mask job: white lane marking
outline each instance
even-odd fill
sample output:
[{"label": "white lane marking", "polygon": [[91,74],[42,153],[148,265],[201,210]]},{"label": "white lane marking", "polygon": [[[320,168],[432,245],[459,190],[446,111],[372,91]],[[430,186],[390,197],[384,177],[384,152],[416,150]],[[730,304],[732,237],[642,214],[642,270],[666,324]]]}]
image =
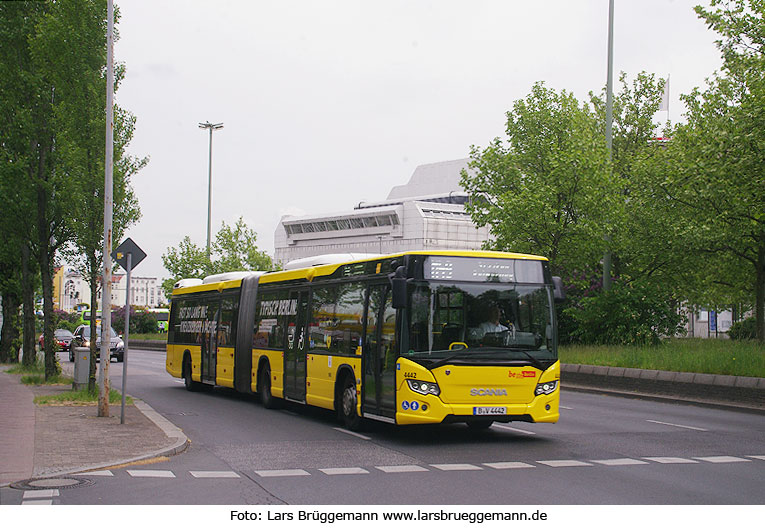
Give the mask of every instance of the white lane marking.
[{"label": "white lane marking", "polygon": [[415,465],[399,465],[397,466],[376,466],[377,469],[382,471],[386,473],[394,473],[417,472],[423,472],[428,471],[428,469]]},{"label": "white lane marking", "polygon": [[367,436],[348,430],[342,428],[334,427],[333,429],[342,433],[357,437],[364,440],[371,440],[371,438]]},{"label": "white lane marking", "polygon": [[59,489],[47,489],[45,490],[29,490],[25,491],[22,498],[25,499],[41,499],[45,498],[47,499],[59,496]]},{"label": "white lane marking", "polygon": [[175,474],[171,471],[167,470],[127,470],[127,473],[134,477],[147,478],[175,478]]},{"label": "white lane marking", "polygon": [[22,505],[51,505],[53,504],[53,500],[52,498],[50,499],[28,500],[22,500]]},{"label": "white lane marking", "polygon": [[749,458],[757,459],[761,460],[765,460],[765,455],[746,455],[748,459]]},{"label": "white lane marking", "polygon": [[495,469],[512,469],[529,468],[533,468],[536,466],[522,462],[496,462],[494,463],[485,463],[482,465]]},{"label": "white lane marking", "polygon": [[567,410],[574,410],[572,409],[574,408],[570,407],[559,405],[559,408]]},{"label": "white lane marking", "polygon": [[628,458],[622,458],[620,459],[592,460],[592,462],[608,466],[616,466],[633,465],[650,464],[649,462]]},{"label": "white lane marking", "polygon": [[697,461],[685,458],[675,457],[645,457],[646,460],[648,460],[663,464],[689,463],[699,463]]},{"label": "white lane marking", "polygon": [[101,470],[99,471],[95,471],[79,473],[78,473],[74,475],[81,476],[113,476],[115,475],[111,472],[113,471],[105,470]]},{"label": "white lane marking", "polygon": [[483,469],[479,467],[471,464],[431,464],[431,467],[444,471],[460,471],[479,470]]},{"label": "white lane marking", "polygon": [[240,475],[232,471],[188,471],[192,476],[196,478],[240,478]]},{"label": "white lane marking", "polygon": [[711,456],[709,457],[693,457],[693,458],[707,462],[714,463],[724,463],[745,462],[749,462],[751,461],[743,458],[728,456]]},{"label": "white lane marking", "polygon": [[645,420],[648,422],[669,426],[694,430],[707,432],[707,429],[702,428],[684,425],[665,422],[654,420]]},{"label": "white lane marking", "polygon": [[575,460],[547,460],[545,461],[537,461],[538,463],[552,467],[578,467],[593,466],[593,464],[579,461]]},{"label": "white lane marking", "polygon": [[517,432],[524,434],[531,435],[535,435],[536,433],[529,431],[521,429],[511,427],[503,425],[496,425],[496,424],[491,427],[495,428]]},{"label": "white lane marking", "polygon": [[259,470],[253,471],[257,474],[262,477],[277,477],[300,476],[308,476],[311,474],[306,471],[301,469],[286,469],[284,470]]},{"label": "white lane marking", "polygon": [[370,472],[360,467],[350,467],[348,468],[325,468],[318,470],[327,475],[348,475],[367,474]]},{"label": "white lane marking", "polygon": [[180,384],[184,384],[186,383],[182,380],[172,380],[176,383]]}]

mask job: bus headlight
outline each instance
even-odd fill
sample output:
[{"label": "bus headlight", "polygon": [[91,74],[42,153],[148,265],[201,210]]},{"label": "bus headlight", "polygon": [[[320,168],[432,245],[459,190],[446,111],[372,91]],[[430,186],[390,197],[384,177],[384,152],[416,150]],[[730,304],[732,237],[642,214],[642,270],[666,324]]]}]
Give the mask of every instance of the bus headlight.
[{"label": "bus headlight", "polygon": [[535,395],[539,396],[543,394],[548,395],[555,391],[558,386],[558,381],[548,381],[550,382],[541,383],[537,384],[535,391]]},{"label": "bus headlight", "polygon": [[415,392],[424,395],[432,394],[436,396],[440,395],[440,389],[437,383],[429,382],[424,381],[407,379],[406,381],[410,389]]}]

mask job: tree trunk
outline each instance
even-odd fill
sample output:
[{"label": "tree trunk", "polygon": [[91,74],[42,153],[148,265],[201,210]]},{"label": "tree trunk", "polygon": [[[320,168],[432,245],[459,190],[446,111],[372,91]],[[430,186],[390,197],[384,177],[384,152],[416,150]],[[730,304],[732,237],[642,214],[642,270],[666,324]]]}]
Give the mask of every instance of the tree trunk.
[{"label": "tree trunk", "polygon": [[0,340],[0,362],[5,363],[14,363],[18,362],[18,351],[15,346],[18,341],[18,323],[19,301],[17,295],[12,292],[4,292],[2,295],[2,305],[3,319],[2,332]]},{"label": "tree trunk", "polygon": [[30,366],[34,364],[36,360],[36,337],[35,322],[34,299],[34,284],[33,280],[34,276],[31,269],[30,258],[31,253],[28,244],[24,244],[21,249],[22,265],[22,287],[23,321],[23,357],[22,361],[25,366]]},{"label": "tree trunk", "polygon": [[[43,328],[45,357],[45,377],[46,381],[59,374],[54,347],[53,335],[54,331],[53,312],[53,280],[52,276],[53,250],[51,240],[51,234],[47,218],[47,196],[43,185],[38,182],[37,191],[37,218],[39,245],[39,253],[38,258],[42,282],[44,322]],[[44,168],[44,156],[41,155],[40,168]]]}]

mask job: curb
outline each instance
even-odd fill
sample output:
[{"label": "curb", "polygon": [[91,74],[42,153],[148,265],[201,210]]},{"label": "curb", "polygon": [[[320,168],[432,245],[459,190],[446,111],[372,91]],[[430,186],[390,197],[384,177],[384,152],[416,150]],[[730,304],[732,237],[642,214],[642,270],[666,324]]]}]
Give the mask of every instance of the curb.
[{"label": "curb", "polygon": [[48,478],[79,473],[136,462],[142,460],[164,456],[170,456],[178,454],[184,451],[189,446],[190,441],[183,432],[183,431],[162,416],[147,404],[139,399],[134,397],[134,405],[141,412],[164,432],[164,433],[174,441],[164,448],[160,450],[129,458],[87,465],[83,467],[70,469],[46,474],[37,475],[31,478]]},{"label": "curb", "polygon": [[735,408],[751,412],[765,413],[765,378],[691,373],[589,365],[561,364],[562,388],[581,391],[605,393],[626,396],[662,400],[668,400],[730,408]]}]

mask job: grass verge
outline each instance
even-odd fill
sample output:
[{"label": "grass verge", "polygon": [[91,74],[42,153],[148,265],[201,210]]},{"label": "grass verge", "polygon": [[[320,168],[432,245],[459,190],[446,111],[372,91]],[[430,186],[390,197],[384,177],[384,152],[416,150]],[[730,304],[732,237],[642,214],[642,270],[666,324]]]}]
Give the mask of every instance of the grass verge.
[{"label": "grass verge", "polygon": [[623,367],[669,371],[757,377],[765,377],[765,345],[754,341],[735,341],[720,339],[669,339],[657,347],[621,346],[568,345],[559,347],[559,356],[562,363]]},{"label": "grass verge", "polygon": [[64,376],[60,374],[46,380],[44,374],[31,373],[33,374],[22,375],[20,380],[22,384],[29,385],[54,385],[67,384],[71,385],[73,381],[73,378],[68,376]]},{"label": "grass verge", "polygon": [[[40,405],[89,405],[96,404],[98,400],[98,391],[90,392],[86,389],[71,391],[50,395],[42,395],[34,397],[34,403]],[[121,393],[112,389],[109,395],[109,404],[121,404]],[[130,396],[126,396],[126,404],[133,405],[133,400]]]}]

